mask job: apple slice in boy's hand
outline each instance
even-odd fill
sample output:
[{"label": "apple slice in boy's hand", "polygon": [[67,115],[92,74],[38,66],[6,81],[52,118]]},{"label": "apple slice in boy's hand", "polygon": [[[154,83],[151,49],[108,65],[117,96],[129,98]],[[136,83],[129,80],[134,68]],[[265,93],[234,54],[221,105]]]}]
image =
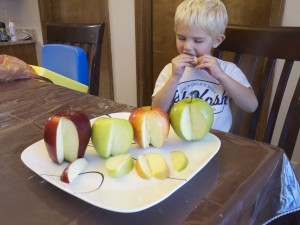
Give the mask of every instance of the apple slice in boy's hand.
[{"label": "apple slice in boy's hand", "polygon": [[83,158],[80,158],[74,161],[65,168],[61,175],[60,180],[66,183],[71,183],[85,168],[88,164],[88,162],[87,160]]}]

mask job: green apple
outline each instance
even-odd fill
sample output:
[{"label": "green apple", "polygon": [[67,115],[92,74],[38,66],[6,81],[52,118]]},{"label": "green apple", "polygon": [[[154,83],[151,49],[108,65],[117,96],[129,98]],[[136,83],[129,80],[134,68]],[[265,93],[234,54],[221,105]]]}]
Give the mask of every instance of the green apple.
[{"label": "green apple", "polygon": [[211,106],[205,101],[201,99],[197,98],[186,98],[179,101],[172,106],[170,113],[170,117],[171,125],[176,134],[181,138],[188,141],[193,140],[199,140],[203,138],[210,130],[214,120],[214,114]]},{"label": "green apple", "polygon": [[187,157],[183,152],[179,151],[174,151],[170,152],[170,160],[172,167],[175,171],[179,172],[183,170],[187,167],[189,161]]},{"label": "green apple", "polygon": [[125,154],[121,154],[116,156],[111,157],[105,161],[105,167],[107,170],[109,175],[115,178],[121,177],[125,175],[130,172],[133,168],[134,167],[134,163],[132,158],[130,154],[126,153]]},{"label": "green apple", "polygon": [[115,156],[120,154],[127,153],[131,146],[133,141],[133,129],[131,125],[128,120],[120,118],[100,117],[96,119],[92,126],[92,130],[91,139],[95,149],[99,155],[105,158],[109,158],[111,156]]}]

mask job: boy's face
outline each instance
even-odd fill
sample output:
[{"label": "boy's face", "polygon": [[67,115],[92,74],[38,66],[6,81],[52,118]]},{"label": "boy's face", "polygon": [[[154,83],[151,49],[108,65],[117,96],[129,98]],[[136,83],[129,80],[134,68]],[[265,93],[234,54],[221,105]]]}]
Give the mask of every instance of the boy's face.
[{"label": "boy's face", "polygon": [[186,54],[195,56],[199,57],[205,55],[210,55],[211,53],[211,49],[217,47],[220,43],[217,38],[215,39],[214,39],[201,29],[199,28],[188,28],[184,25],[183,24],[179,24],[176,31],[176,43],[177,49],[180,54]]}]

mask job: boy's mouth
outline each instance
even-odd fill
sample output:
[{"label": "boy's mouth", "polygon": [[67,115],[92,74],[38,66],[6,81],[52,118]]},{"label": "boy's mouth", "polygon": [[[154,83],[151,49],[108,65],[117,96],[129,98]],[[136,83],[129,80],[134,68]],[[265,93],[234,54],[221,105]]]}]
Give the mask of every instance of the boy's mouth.
[{"label": "boy's mouth", "polygon": [[194,54],[184,52],[182,53],[190,56],[197,56]]}]

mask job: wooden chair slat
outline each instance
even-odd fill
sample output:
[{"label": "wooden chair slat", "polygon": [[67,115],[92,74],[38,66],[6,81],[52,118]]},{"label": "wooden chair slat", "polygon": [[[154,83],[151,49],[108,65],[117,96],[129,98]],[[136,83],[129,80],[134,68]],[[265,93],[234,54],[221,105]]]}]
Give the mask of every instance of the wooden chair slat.
[{"label": "wooden chair slat", "polygon": [[294,147],[296,143],[299,131],[300,123],[300,79],[299,77],[298,82],[295,91],[290,104],[281,134],[279,141],[278,146],[284,149],[289,159],[290,158],[291,159],[293,153]]},{"label": "wooden chair slat", "polygon": [[[240,109],[234,109],[233,122],[231,132],[240,135],[269,143],[271,142],[275,126],[279,112],[282,106],[282,100],[286,89],[286,86],[291,76],[294,61],[300,61],[300,27],[258,27],[229,25],[225,34],[226,38],[223,43],[214,50],[213,55],[219,58],[236,63],[244,72],[257,96],[259,105],[256,111],[251,114],[242,112]],[[299,99],[300,86],[298,81],[283,127],[278,145],[285,150],[289,158],[291,158],[299,131],[300,122]],[[270,94],[273,83],[275,66],[277,59],[284,59],[285,63],[283,67],[273,101],[270,101]],[[233,58],[228,55],[235,54]]]},{"label": "wooden chair slat", "polygon": [[254,139],[260,116],[262,109],[263,101],[264,103],[267,93],[267,88],[269,85],[273,74],[273,70],[275,66],[275,61],[277,60],[273,58],[269,58],[266,64],[266,66],[263,74],[261,80],[262,81],[261,84],[259,91],[259,92],[257,95],[258,103],[258,107],[254,114],[253,115],[250,126],[248,134],[248,137]]},{"label": "wooden chair slat", "polygon": [[241,61],[242,57],[242,54],[238,53],[236,53],[234,59],[233,63],[234,62],[237,66],[240,66]]},{"label": "wooden chair slat", "polygon": [[273,135],[273,133],[277,119],[280,108],[285,90],[286,90],[286,87],[294,62],[289,60],[286,60],[284,64],[280,78],[278,84],[274,97],[272,106],[269,115],[265,133],[264,138],[264,142],[266,142],[270,143]]}]

